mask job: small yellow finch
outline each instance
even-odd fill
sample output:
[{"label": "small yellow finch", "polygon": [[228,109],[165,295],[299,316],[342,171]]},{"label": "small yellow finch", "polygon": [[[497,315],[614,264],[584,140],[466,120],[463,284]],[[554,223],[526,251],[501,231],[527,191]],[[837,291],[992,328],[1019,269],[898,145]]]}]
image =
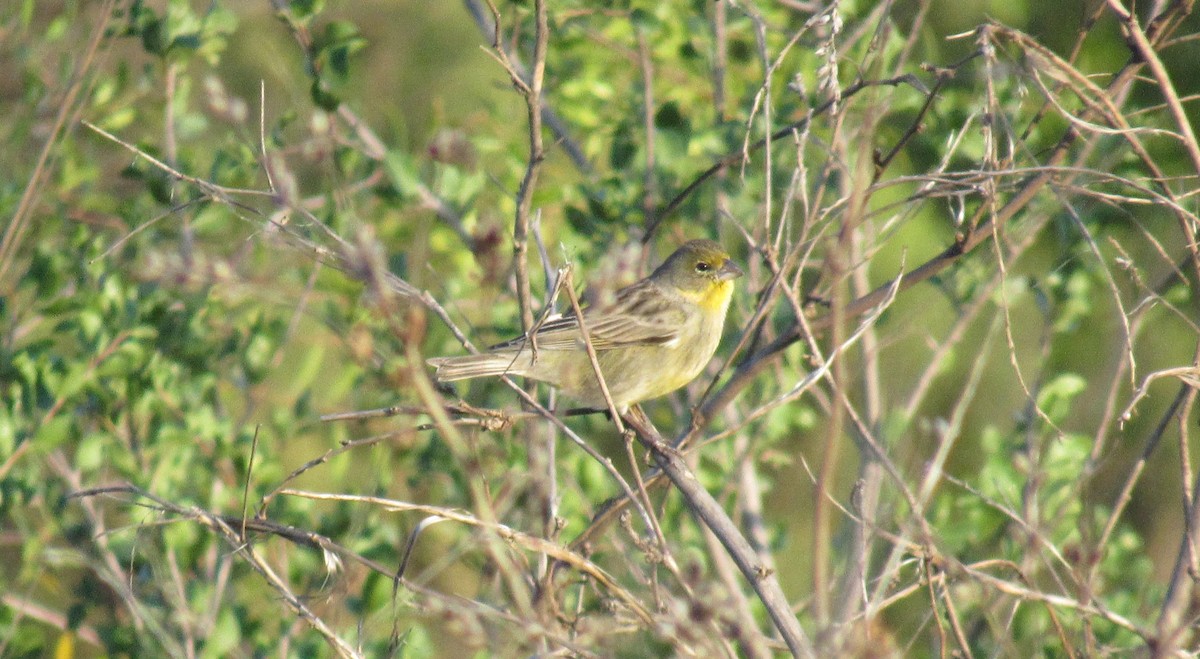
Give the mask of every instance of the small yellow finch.
[{"label": "small yellow finch", "polygon": [[[623,413],[633,404],[667,394],[689,383],[703,370],[718,346],[736,278],[744,274],[719,244],[710,240],[691,240],[680,247],[648,277],[618,291],[613,305],[583,309],[584,323],[609,392],[618,411]],[[439,381],[446,382],[485,376],[507,375],[522,376],[550,383],[588,408],[607,409],[593,366],[588,358],[578,318],[572,313],[552,318],[534,330],[532,344],[524,336],[496,345],[483,354],[429,359]]]}]

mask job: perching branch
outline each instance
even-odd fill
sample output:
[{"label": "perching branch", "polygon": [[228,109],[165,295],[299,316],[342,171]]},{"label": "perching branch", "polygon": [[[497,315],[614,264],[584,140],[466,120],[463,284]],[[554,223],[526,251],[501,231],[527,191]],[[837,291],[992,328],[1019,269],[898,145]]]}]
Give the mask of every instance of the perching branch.
[{"label": "perching branch", "polygon": [[670,447],[638,406],[634,406],[624,417],[627,424],[635,430],[642,445],[649,450],[654,461],[678,489],[690,511],[715,534],[760,598],[792,654],[798,657],[815,656],[812,647],[780,586],[776,575],[763,569],[757,561],[755,552],[720,505],[700,483],[676,450]]}]

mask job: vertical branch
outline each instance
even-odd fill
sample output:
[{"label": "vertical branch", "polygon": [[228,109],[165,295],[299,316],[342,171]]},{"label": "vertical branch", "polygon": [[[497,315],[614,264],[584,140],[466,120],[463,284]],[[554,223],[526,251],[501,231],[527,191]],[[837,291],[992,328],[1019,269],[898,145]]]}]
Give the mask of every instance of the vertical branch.
[{"label": "vertical branch", "polygon": [[[643,120],[644,124],[646,157],[643,187],[642,209],[645,221],[650,222],[656,207],[658,195],[655,174],[656,165],[654,111],[654,97],[653,84],[654,70],[649,44],[639,28],[637,39],[639,60],[643,81]],[[643,257],[649,253],[644,251]]]},{"label": "vertical branch", "polygon": [[[544,474],[544,486],[540,488],[543,501],[542,513],[543,535],[547,540],[556,541],[562,527],[559,515],[559,500],[557,452],[558,428],[552,423],[546,423],[544,442],[540,455],[530,455],[530,464],[535,466],[533,474]],[[553,271],[541,232],[541,215],[539,211],[532,223],[532,232],[544,273],[546,297],[542,306],[547,313],[555,308],[557,294],[562,284],[562,277]],[[538,557],[537,570],[543,592],[552,592],[554,571],[548,556],[542,555]],[[551,389],[549,403],[550,409],[556,409],[556,391]],[[535,464],[538,459],[543,464]]]},{"label": "vertical branch", "polygon": [[[727,21],[728,7],[727,0],[718,0],[714,4],[713,29],[714,49],[712,72],[712,94],[715,113],[713,123],[715,127],[719,127],[726,121],[728,113],[727,103],[728,35]],[[714,187],[714,207],[719,215],[731,215],[728,208],[729,200],[725,185],[729,170],[722,168],[716,175],[717,183]],[[728,366],[723,364],[722,371]]]},{"label": "vertical branch", "polygon": [[[878,456],[861,440],[857,442],[859,448],[860,464],[855,501],[856,513],[846,570],[842,577],[835,621],[844,622],[851,619],[863,605],[871,553],[870,548],[884,472]],[[882,388],[878,340],[872,325],[864,331],[862,341],[862,368],[863,396],[866,408],[864,421],[871,428],[877,427],[882,413]],[[870,289],[866,267],[861,267],[852,272],[851,280],[856,296],[868,293]],[[864,230],[854,231],[851,241],[853,262],[861,262],[867,249],[864,243]]]},{"label": "vertical branch", "polygon": [[[533,194],[544,158],[541,107],[548,33],[547,13],[544,0],[535,0],[535,26],[534,58],[528,84],[522,88],[526,102],[529,133],[529,161],[518,194],[513,237],[517,287],[520,304],[523,330],[529,331],[533,325],[530,284],[527,261],[530,220]],[[517,76],[515,70],[510,70],[510,75]]]},{"label": "vertical branch", "polygon": [[[737,478],[737,500],[739,508],[741,526],[749,542],[764,565],[773,570],[777,567],[771,552],[771,538],[765,515],[763,479],[757,468],[757,463],[751,448],[753,441],[749,433],[739,431],[734,442],[734,454],[742,457],[735,471]],[[727,411],[726,415],[730,426],[735,426],[736,420],[731,412]]]},{"label": "vertical branch", "polygon": [[[828,241],[826,272],[831,288],[831,325],[830,338],[834,346],[843,346],[846,336],[847,307],[850,292],[847,274],[853,266],[852,238],[864,220],[870,175],[864,171],[870,160],[864,157],[855,159],[853,144],[844,131],[845,106],[842,102],[836,44],[840,22],[837,2],[828,7],[829,31],[816,52],[825,58],[817,73],[818,90],[826,92],[831,103],[830,132],[835,155],[830,164],[840,161],[847,170],[843,179],[847,188],[843,193],[849,202],[844,218],[832,240]],[[813,562],[814,614],[818,623],[824,625],[829,623],[831,591],[830,587],[831,549],[833,531],[832,486],[840,463],[846,416],[846,397],[842,388],[848,377],[843,359],[835,359],[826,377],[831,387],[831,399],[835,401],[826,427],[822,457],[814,493],[813,530]],[[869,135],[866,128],[859,129]]]},{"label": "vertical branch", "polygon": [[[1151,646],[1153,658],[1176,656],[1177,650],[1183,647],[1185,638],[1192,626],[1188,612],[1194,598],[1195,586],[1195,576],[1193,570],[1195,549],[1200,543],[1200,494],[1200,478],[1194,484],[1182,483],[1184,488],[1192,488],[1190,509],[1185,510],[1185,526],[1173,571],[1156,625],[1156,643]],[[1197,388],[1184,383],[1170,412],[1177,415],[1180,420],[1181,432],[1186,431],[1186,420],[1197,396]],[[1200,347],[1192,364],[1200,363]],[[1164,417],[1160,429],[1166,425],[1168,418]],[[1187,442],[1186,435],[1180,442]]]},{"label": "vertical branch", "polygon": [[[831,399],[838,402],[832,406],[826,427],[821,461],[813,494],[813,510],[812,567],[814,616],[820,625],[828,624],[830,598],[829,577],[830,548],[832,544],[832,510],[831,501],[834,497],[830,491],[839,462],[845,416],[845,410],[842,403],[841,383],[845,382],[846,374],[843,359],[833,359],[830,373],[826,376],[832,389]],[[833,319],[830,336],[834,346],[843,345],[845,338],[846,301],[845,288],[839,256],[842,252],[838,247],[830,251],[829,266],[834,287],[832,310]]]},{"label": "vertical branch", "polygon": [[768,137],[764,146],[763,168],[762,221],[761,234],[756,237],[764,244],[770,241],[770,226],[773,210],[773,158],[772,141],[768,138],[774,132],[771,88],[774,70],[767,45],[767,29],[764,19],[748,5],[746,10],[753,23],[756,43],[761,64],[763,68],[763,81],[759,92],[761,99],[763,134]]},{"label": "vertical branch", "polygon": [[[492,0],[487,1],[493,16],[492,29],[493,55],[509,75],[512,83],[526,101],[529,142],[529,157],[527,166],[517,194],[513,234],[513,248],[516,283],[522,327],[526,334],[533,332],[535,328],[528,263],[528,252],[532,221],[532,199],[544,157],[542,96],[548,39],[548,18],[544,0],[535,0],[535,30],[532,67],[527,76],[501,42],[500,14]],[[552,485],[542,515],[547,538],[552,538],[557,526]],[[548,584],[553,572],[548,563],[542,563],[537,569]],[[529,425],[527,438],[529,447],[535,446],[534,425]],[[535,456],[531,450],[530,461],[531,470],[537,472],[537,461],[546,456]],[[553,483],[555,465],[548,461],[547,466]],[[527,403],[534,399],[523,391]],[[548,604],[543,603],[542,611],[548,611]],[[556,440],[551,436],[548,442],[552,443]]]},{"label": "vertical branch", "polygon": [[[521,84],[521,75],[504,54],[499,38],[499,16],[496,14],[496,39],[494,45],[517,87],[521,91],[526,103],[529,138],[529,160],[517,196],[513,235],[513,249],[516,281],[522,328],[527,335],[534,331],[534,318],[531,299],[531,287],[528,266],[528,254],[532,209],[532,200],[544,155],[542,131],[542,95],[548,35],[547,13],[544,0],[535,0],[535,32],[532,67],[527,84]],[[555,526],[554,500],[548,497],[542,514],[548,539]],[[547,562],[538,567],[545,580],[545,584],[549,586],[554,574]],[[533,448],[536,444],[534,425],[527,426],[527,445]],[[538,461],[546,456],[529,455],[530,467],[536,467]],[[543,602],[541,609],[548,616],[551,602]],[[556,465],[551,462],[545,466],[551,473],[551,480]],[[536,386],[530,382],[526,388],[533,392]]]},{"label": "vertical branch", "polygon": [[713,101],[718,123],[725,119],[727,110],[726,93],[726,74],[728,62],[727,23],[727,6],[725,0],[718,0],[714,5],[714,15],[713,19],[715,50],[712,70],[713,82]]},{"label": "vertical branch", "polygon": [[711,559],[714,573],[725,586],[732,601],[730,616],[737,621],[737,631],[735,636],[742,654],[749,659],[764,659],[773,656],[766,642],[766,638],[759,632],[759,626],[755,619],[751,600],[740,586],[740,578],[732,560],[720,544],[718,539],[708,528],[703,534],[707,551]]}]

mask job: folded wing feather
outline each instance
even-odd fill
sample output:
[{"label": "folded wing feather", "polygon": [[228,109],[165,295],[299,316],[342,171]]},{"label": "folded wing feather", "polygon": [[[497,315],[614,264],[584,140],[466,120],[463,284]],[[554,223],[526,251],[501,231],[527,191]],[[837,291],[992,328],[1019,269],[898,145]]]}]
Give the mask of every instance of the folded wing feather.
[{"label": "folded wing feather", "polygon": [[[687,316],[682,301],[649,290],[653,283],[643,282],[618,292],[615,305],[604,309],[585,309],[583,313],[587,330],[594,348],[599,351],[641,345],[669,345],[678,341],[680,332]],[[582,344],[577,317],[572,313],[548,320],[535,332],[537,350],[577,350]],[[523,348],[526,340],[524,336],[491,347],[492,351]]]}]

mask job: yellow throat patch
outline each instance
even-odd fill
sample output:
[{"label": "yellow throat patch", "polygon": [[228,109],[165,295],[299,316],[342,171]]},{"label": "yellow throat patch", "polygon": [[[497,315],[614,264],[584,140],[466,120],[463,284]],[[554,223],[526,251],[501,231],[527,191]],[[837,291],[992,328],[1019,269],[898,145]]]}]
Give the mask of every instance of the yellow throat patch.
[{"label": "yellow throat patch", "polygon": [[698,293],[694,300],[698,306],[707,311],[719,311],[727,305],[731,297],[734,286],[733,281],[718,281],[705,290]]}]

